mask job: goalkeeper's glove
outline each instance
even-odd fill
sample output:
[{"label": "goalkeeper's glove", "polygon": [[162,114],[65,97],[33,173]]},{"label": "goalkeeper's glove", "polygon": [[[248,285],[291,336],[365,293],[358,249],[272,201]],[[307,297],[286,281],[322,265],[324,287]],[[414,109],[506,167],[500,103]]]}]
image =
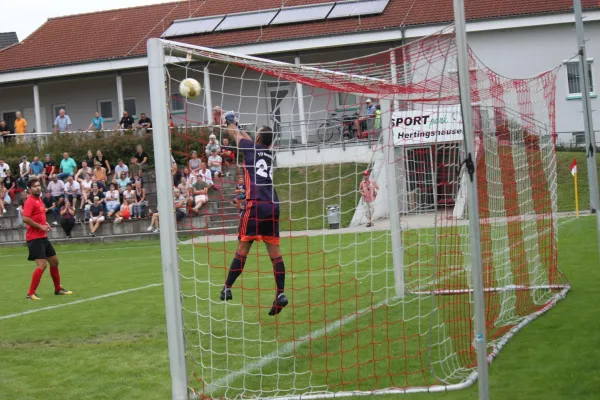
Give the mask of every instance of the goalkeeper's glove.
[{"label": "goalkeeper's glove", "polygon": [[229,111],[224,114],[224,117],[227,125],[233,124],[236,126],[238,126],[238,118],[234,111]]}]

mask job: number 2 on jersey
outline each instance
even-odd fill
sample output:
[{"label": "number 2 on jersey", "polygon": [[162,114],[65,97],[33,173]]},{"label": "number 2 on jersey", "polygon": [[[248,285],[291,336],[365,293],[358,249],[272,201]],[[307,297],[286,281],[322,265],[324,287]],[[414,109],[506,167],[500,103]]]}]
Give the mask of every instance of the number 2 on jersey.
[{"label": "number 2 on jersey", "polygon": [[255,165],[255,172],[257,176],[260,176],[264,178],[268,178],[272,181],[273,177],[273,175],[272,177],[273,172],[271,167],[270,169],[267,163],[264,159],[258,159]]}]

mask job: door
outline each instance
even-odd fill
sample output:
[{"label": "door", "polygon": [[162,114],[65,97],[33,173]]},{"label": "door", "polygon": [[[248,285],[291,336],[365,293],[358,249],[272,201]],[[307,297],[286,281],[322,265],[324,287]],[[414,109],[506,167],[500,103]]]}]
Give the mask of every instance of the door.
[{"label": "door", "polygon": [[293,126],[293,121],[294,101],[292,97],[291,85],[286,82],[277,82],[275,83],[267,83],[267,88],[268,88],[272,127],[275,132],[280,135],[280,139],[289,139],[290,137],[294,137]]},{"label": "door", "polygon": [[410,212],[419,212],[433,209],[435,205],[435,198],[436,190],[434,165],[431,145],[426,147],[416,147],[406,148],[405,162],[406,163],[408,208]]},{"label": "door", "polygon": [[16,114],[15,114],[17,110],[12,110],[8,111],[3,111],[2,114],[2,118],[6,123],[7,126],[10,127],[11,131],[14,131],[14,123],[16,119]]}]

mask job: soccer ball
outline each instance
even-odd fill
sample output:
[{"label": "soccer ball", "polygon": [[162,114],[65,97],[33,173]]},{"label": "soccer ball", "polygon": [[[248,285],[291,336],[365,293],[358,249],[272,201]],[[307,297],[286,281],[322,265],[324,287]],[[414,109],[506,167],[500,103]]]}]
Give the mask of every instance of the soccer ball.
[{"label": "soccer ball", "polygon": [[182,96],[187,99],[191,99],[195,98],[199,96],[201,91],[201,87],[200,83],[196,80],[192,78],[187,78],[180,82],[179,91]]}]

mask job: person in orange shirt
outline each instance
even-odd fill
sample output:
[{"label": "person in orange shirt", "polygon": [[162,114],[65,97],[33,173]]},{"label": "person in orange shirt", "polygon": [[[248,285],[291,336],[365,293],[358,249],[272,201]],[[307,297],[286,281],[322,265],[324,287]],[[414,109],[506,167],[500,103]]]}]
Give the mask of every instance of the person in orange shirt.
[{"label": "person in orange shirt", "polygon": [[21,136],[17,136],[16,139],[17,143],[23,143],[24,141],[24,136],[22,136],[26,133],[27,129],[27,122],[22,116],[21,112],[17,110],[16,115],[16,119],[14,123],[15,133],[18,135],[23,135]]}]

